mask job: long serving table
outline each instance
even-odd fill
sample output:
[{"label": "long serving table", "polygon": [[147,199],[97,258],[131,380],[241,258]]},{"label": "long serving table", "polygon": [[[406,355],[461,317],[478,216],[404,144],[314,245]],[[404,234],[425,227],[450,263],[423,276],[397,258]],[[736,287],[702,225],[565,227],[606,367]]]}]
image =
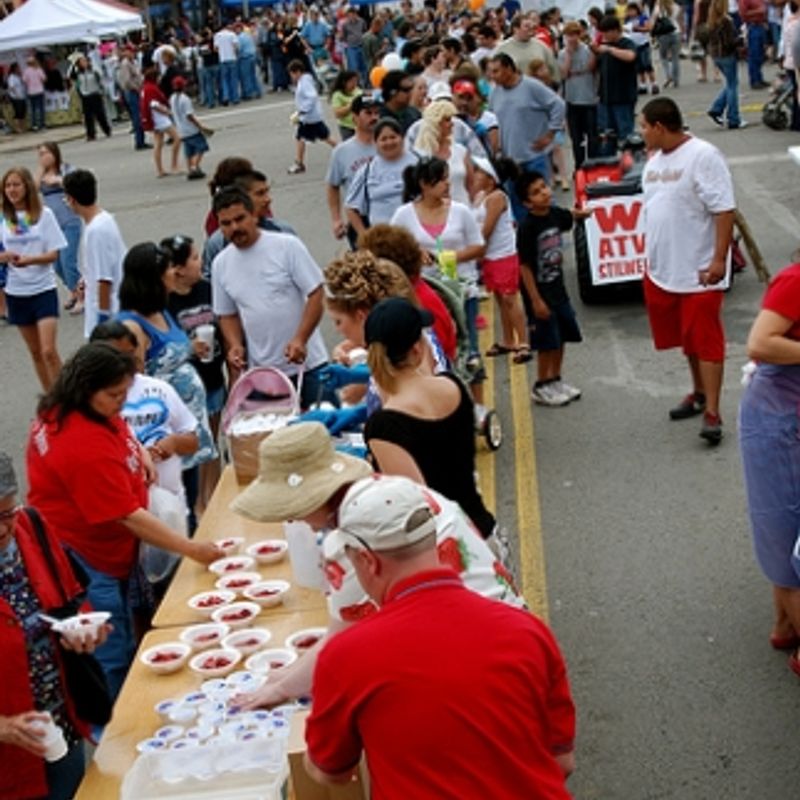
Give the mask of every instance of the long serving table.
[{"label": "long serving table", "polygon": [[[204,679],[190,670],[187,664],[176,672],[168,675],[156,675],[140,661],[137,655],[115,705],[112,718],[106,729],[75,800],[115,800],[119,797],[122,780],[137,757],[136,747],[137,743],[152,736],[155,731],[165,723],[153,708],[161,700],[179,697],[200,687]],[[272,638],[268,646],[282,647],[287,636],[299,629],[327,625],[327,612],[322,609],[278,615],[271,620],[259,620],[255,627],[266,627],[272,632]],[[178,628],[162,628],[150,631],[143,639],[140,650],[177,639]]]},{"label": "long serving table", "polygon": [[[144,638],[114,708],[112,716],[76,796],[75,800],[115,800],[119,797],[122,780],[136,758],[136,744],[151,735],[162,724],[153,707],[161,700],[182,695],[200,686],[204,680],[185,666],[171,675],[156,675],[139,660],[139,654],[150,646],[176,640],[183,626],[202,622],[207,619],[189,608],[186,602],[194,593],[213,589],[216,576],[201,565],[184,558],[153,620],[154,628]],[[231,512],[228,505],[242,488],[236,483],[232,467],[227,467],[194,536],[201,540],[213,540],[242,535],[248,544],[267,538],[285,539],[281,525],[254,523]],[[303,628],[327,626],[328,616],[323,593],[292,585],[282,605],[262,610],[253,626],[267,628],[273,633],[268,647],[282,647],[287,636]],[[292,582],[291,566],[287,558],[277,564],[253,567],[266,578],[282,578]]]}]

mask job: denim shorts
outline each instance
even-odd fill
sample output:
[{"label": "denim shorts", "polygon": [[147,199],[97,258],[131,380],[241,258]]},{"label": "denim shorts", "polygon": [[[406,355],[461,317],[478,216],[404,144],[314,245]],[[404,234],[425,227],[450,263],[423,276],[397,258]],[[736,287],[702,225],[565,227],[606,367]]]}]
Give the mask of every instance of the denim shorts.
[{"label": "denim shorts", "polygon": [[183,149],[186,158],[191,158],[196,155],[203,154],[209,150],[209,146],[205,137],[202,133],[197,133],[182,140]]},{"label": "denim shorts", "polygon": [[210,417],[221,412],[225,405],[227,394],[225,385],[207,392],[206,404],[207,406],[207,412]]},{"label": "denim shorts", "polygon": [[548,351],[559,350],[566,342],[577,343],[582,341],[582,336],[578,324],[575,312],[569,300],[550,307],[550,316],[545,320],[533,318],[534,327],[530,336],[531,348],[538,351]]},{"label": "denim shorts", "polygon": [[53,289],[30,296],[6,296],[8,322],[12,325],[21,326],[32,326],[37,324],[40,320],[48,318],[58,318],[59,313],[57,289]]}]

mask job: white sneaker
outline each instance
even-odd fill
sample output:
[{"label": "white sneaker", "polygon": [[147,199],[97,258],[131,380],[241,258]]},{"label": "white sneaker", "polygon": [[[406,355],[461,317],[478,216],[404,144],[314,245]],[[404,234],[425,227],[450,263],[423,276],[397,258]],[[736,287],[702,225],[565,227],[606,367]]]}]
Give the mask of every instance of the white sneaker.
[{"label": "white sneaker", "polygon": [[555,383],[550,383],[535,387],[532,389],[532,398],[535,403],[546,406],[555,407],[565,406],[570,403],[570,398],[565,394],[561,392]]},{"label": "white sneaker", "polygon": [[582,395],[582,391],[578,388],[567,383],[562,380],[559,380],[554,384],[557,388],[559,392],[567,396],[570,401],[579,400]]}]

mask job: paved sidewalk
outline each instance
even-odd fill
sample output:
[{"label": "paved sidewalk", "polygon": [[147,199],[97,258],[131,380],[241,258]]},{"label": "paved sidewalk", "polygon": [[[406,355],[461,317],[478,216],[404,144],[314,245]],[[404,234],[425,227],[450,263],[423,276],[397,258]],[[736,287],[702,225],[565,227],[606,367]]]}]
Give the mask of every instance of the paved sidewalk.
[{"label": "paved sidewalk", "polygon": [[[8,134],[0,136],[0,157],[10,154],[21,152],[32,152],[42,141],[54,141],[59,144],[65,142],[79,140],[85,138],[85,130],[83,124],[77,125],[68,125],[50,128],[34,132],[29,131],[21,134]],[[114,131],[121,130],[122,126],[118,126]]]}]

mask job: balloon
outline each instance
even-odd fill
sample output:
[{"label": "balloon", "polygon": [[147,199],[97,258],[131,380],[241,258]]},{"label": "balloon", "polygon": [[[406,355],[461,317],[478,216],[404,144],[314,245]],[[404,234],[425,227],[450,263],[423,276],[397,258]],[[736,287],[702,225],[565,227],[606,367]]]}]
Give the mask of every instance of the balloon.
[{"label": "balloon", "polygon": [[479,10],[484,4],[486,0],[469,0],[469,6],[470,10],[474,12]]},{"label": "balloon", "polygon": [[376,89],[380,89],[383,79],[388,71],[386,67],[382,66],[374,66],[369,75],[371,85]]},{"label": "balloon", "polygon": [[381,66],[385,68],[388,71],[397,70],[401,70],[403,66],[403,62],[400,56],[396,53],[389,53],[382,59]]}]

